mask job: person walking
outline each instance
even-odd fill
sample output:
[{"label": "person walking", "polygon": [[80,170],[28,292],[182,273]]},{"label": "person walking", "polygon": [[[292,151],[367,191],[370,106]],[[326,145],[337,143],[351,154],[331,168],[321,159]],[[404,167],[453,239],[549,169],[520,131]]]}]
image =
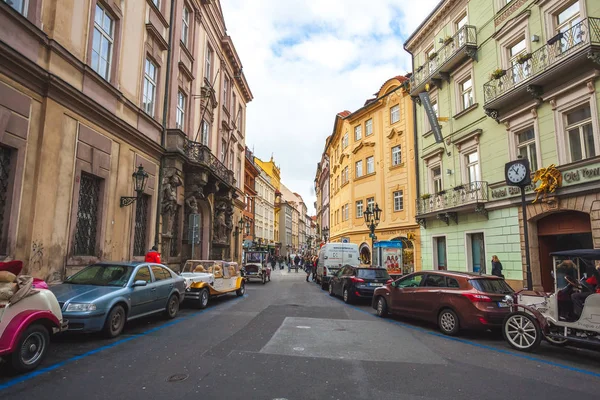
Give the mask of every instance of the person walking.
[{"label": "person walking", "polygon": [[154,263],[161,263],[160,254],[159,252],[158,254],[158,247],[155,245],[146,253],[145,258],[145,262]]},{"label": "person walking", "polygon": [[309,282],[309,277],[311,276],[312,270],[312,263],[311,263],[309,258],[307,256],[304,263],[304,268],[306,275],[306,282]]},{"label": "person walking", "polygon": [[499,259],[496,255],[492,255],[492,275],[504,278],[504,274],[503,276],[502,271],[503,268],[501,263]]},{"label": "person walking", "polygon": [[296,255],[294,259],[294,265],[296,274],[298,272],[299,262],[300,264],[300,259],[299,255]]}]

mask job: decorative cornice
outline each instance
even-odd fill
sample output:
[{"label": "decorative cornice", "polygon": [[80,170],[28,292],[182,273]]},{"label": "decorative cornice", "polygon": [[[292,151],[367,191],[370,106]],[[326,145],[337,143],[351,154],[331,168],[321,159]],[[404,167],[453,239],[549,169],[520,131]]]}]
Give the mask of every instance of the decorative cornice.
[{"label": "decorative cornice", "polygon": [[497,26],[501,24],[508,19],[511,15],[529,0],[516,0],[511,3],[507,4],[504,8],[500,10],[494,20],[494,25]]},{"label": "decorative cornice", "polygon": [[423,154],[421,157],[423,160],[431,159],[430,158],[434,157],[439,154],[443,154],[444,152],[444,148],[440,147],[437,147],[432,150],[428,152]]},{"label": "decorative cornice", "polygon": [[401,129],[398,133],[394,127],[387,136],[388,139],[392,139],[395,135],[401,136],[404,133]]}]

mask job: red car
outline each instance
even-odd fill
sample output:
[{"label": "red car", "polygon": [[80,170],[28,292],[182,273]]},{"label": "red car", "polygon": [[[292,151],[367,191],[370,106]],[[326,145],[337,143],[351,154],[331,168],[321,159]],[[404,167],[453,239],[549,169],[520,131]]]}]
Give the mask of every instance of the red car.
[{"label": "red car", "polygon": [[510,311],[508,304],[504,301],[505,296],[513,293],[512,288],[501,278],[489,275],[481,275],[472,273],[443,271],[422,271],[408,275],[375,290],[372,305],[378,316],[385,317],[389,313],[401,315],[436,323],[444,334],[455,335],[462,329],[483,330],[493,328],[501,328],[504,318]]}]

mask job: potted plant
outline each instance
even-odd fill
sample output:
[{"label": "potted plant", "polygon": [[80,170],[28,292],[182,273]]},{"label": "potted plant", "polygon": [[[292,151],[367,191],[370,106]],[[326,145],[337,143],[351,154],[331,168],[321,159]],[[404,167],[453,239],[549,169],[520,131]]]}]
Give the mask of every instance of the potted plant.
[{"label": "potted plant", "polygon": [[442,190],[438,192],[437,195],[441,196],[445,194],[446,194],[446,190]]},{"label": "potted plant", "polygon": [[455,186],[453,189],[453,190],[458,191],[464,189],[464,185],[457,185],[459,186]]},{"label": "potted plant", "polygon": [[423,70],[423,65],[422,65],[418,67],[417,66],[416,72],[419,72]]},{"label": "potted plant", "polygon": [[432,52],[434,53],[429,54],[429,60],[432,60],[437,57],[438,53],[436,52]]},{"label": "potted plant", "polygon": [[506,75],[506,71],[502,69],[498,68],[491,73],[490,77],[492,80],[496,80],[501,78]]},{"label": "potted plant", "polygon": [[431,196],[430,194],[426,193],[427,194],[422,194],[421,197],[422,200],[426,200],[430,198]]},{"label": "potted plant", "polygon": [[532,58],[532,53],[524,53],[518,55],[516,60],[519,64],[523,64]]},{"label": "potted plant", "polygon": [[443,40],[443,44],[446,45],[454,41],[453,37],[449,36],[446,36]]}]

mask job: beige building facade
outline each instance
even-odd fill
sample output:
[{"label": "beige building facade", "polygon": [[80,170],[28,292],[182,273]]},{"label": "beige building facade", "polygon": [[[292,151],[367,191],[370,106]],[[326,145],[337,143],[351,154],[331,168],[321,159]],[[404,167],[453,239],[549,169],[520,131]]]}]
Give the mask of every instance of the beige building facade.
[{"label": "beige building facade", "polygon": [[[194,199],[208,216],[219,202],[213,199],[227,199],[234,212],[243,210],[234,202],[242,190],[243,162],[245,106],[252,98],[231,40],[226,33],[219,2],[182,1],[130,1],[126,2],[86,0],[71,2],[66,6],[57,1],[28,0],[10,5],[0,0],[0,144],[2,198],[0,212],[2,223],[0,252],[3,258],[24,260],[27,273],[49,280],[57,280],[97,260],[141,260],[151,245],[159,243],[165,261],[176,267],[183,260],[184,204],[194,205],[187,194],[190,180],[217,184],[218,190],[204,192],[204,199]],[[218,90],[207,93],[204,82],[207,49],[213,45],[214,71],[221,70],[220,78],[210,81]],[[202,256],[208,257],[215,243],[213,222],[207,217],[203,225]],[[148,175],[144,191],[135,193],[132,175],[141,166]],[[222,231],[227,231],[232,209],[225,206]],[[136,197],[131,205],[121,207],[121,197]],[[204,113],[206,103],[222,105]],[[216,243],[223,247],[231,245],[230,237]],[[199,131],[203,145],[193,144]],[[228,151],[224,159],[215,158],[224,150]],[[221,147],[222,138],[227,138],[227,148]],[[234,130],[228,134],[225,125]]]}]

